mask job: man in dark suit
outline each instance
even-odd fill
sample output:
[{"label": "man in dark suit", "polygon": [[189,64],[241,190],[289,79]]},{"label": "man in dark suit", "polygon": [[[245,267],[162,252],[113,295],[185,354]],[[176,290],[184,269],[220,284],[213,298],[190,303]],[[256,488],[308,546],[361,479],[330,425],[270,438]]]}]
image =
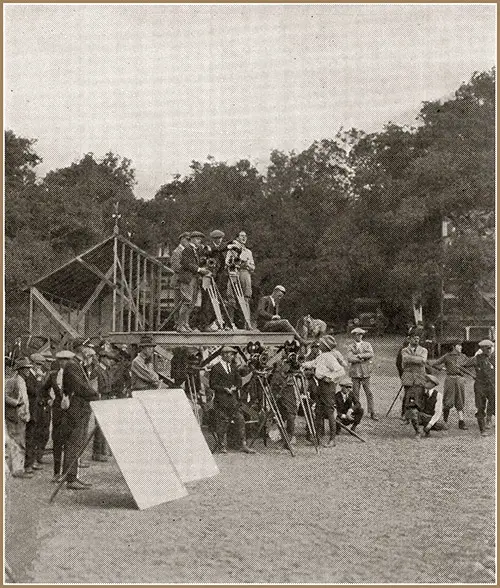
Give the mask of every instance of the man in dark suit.
[{"label": "man in dark suit", "polygon": [[76,490],[88,488],[91,484],[85,483],[78,478],[78,467],[77,458],[83,448],[91,414],[90,401],[98,400],[99,396],[90,383],[88,372],[93,360],[92,350],[85,346],[82,342],[78,341],[75,346],[75,358],[69,361],[63,371],[63,389],[70,399],[70,405],[66,412],[70,431],[66,444],[63,466],[63,474],[67,472],[67,488]]},{"label": "man in dark suit", "polygon": [[180,261],[180,270],[177,277],[180,289],[182,303],[179,311],[179,315],[176,329],[180,332],[191,332],[192,330],[189,324],[190,317],[193,309],[201,304],[200,279],[202,276],[211,274],[209,269],[200,266],[200,260],[198,251],[204,238],[204,234],[200,232],[196,231],[191,233],[188,238],[189,244],[182,251]]},{"label": "man in dark suit", "polygon": [[[350,426],[352,432],[355,430],[361,421],[364,411],[358,399],[354,395],[352,389],[352,382],[344,380],[340,382],[340,389],[336,394],[336,402],[338,418],[345,426]],[[342,429],[338,423],[336,429],[338,435]]]},{"label": "man in dark suit", "polygon": [[282,319],[279,313],[279,305],[286,292],[285,288],[281,285],[277,285],[274,289],[272,295],[264,296],[260,299],[257,311],[257,327],[260,331],[267,332],[286,332],[293,333],[294,337],[302,343],[306,343],[297,332],[287,319]]},{"label": "man in dark suit", "polygon": [[246,445],[246,433],[244,416],[240,404],[240,392],[242,380],[234,361],[235,351],[227,346],[221,350],[220,361],[213,365],[210,373],[209,384],[215,395],[214,400],[215,425],[218,444],[215,450],[227,454],[227,430],[232,420],[236,423],[241,441],[241,452],[252,454],[256,452]]}]

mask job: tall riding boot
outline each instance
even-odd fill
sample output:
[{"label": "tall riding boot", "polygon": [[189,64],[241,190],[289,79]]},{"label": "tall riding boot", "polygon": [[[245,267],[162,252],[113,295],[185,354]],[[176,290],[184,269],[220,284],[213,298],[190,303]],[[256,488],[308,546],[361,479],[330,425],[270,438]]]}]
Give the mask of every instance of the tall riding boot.
[{"label": "tall riding boot", "polygon": [[443,419],[446,424],[448,421],[450,410],[449,408],[444,408],[443,411]]}]

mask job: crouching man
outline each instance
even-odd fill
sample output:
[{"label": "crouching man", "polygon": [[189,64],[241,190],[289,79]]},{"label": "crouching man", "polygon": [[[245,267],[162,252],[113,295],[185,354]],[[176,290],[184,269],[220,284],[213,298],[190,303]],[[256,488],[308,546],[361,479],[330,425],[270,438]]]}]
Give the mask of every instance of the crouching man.
[{"label": "crouching man", "polygon": [[425,381],[423,387],[412,387],[405,398],[405,417],[412,425],[415,431],[416,440],[421,437],[420,426],[424,427],[423,431],[426,436],[429,436],[431,430],[446,430],[447,426],[439,420],[441,418],[443,410],[443,394],[437,387],[439,383],[438,379],[434,376],[426,374]]},{"label": "crouching man", "polygon": [[[338,419],[344,426],[350,426],[350,430],[354,432],[361,421],[364,411],[359,400],[354,395],[352,390],[353,386],[351,381],[344,380],[340,382],[340,389],[336,394],[336,402]],[[337,423],[336,430],[337,434],[339,434],[341,430],[341,426]]]}]

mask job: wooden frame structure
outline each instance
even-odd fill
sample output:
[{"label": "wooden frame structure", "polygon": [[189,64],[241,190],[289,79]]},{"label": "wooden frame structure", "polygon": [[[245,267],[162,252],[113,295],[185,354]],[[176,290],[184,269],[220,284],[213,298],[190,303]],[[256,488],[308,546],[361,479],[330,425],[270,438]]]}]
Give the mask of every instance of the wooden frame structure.
[{"label": "wooden frame structure", "polygon": [[170,279],[174,272],[161,261],[144,251],[116,231],[113,235],[80,254],[56,270],[42,277],[29,287],[30,296],[29,315],[29,335],[44,335],[55,341],[60,348],[69,340],[77,337],[106,338],[114,343],[127,344],[137,344],[144,333],[151,335],[155,344],[163,347],[202,346],[218,346],[225,345],[244,346],[249,342],[259,341],[264,345],[281,345],[291,338],[290,333],[263,333],[259,331],[220,331],[205,333],[180,333],[163,330],[165,321],[173,309],[173,292],[170,285]]}]

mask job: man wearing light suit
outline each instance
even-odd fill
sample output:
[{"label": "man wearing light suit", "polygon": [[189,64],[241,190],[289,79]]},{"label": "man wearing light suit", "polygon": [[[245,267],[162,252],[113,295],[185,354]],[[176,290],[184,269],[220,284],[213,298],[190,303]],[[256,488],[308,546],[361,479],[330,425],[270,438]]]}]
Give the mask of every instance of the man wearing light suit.
[{"label": "man wearing light suit", "polygon": [[363,337],[366,331],[361,328],[357,327],[350,332],[354,337],[355,341],[350,345],[346,358],[349,364],[349,374],[353,383],[353,395],[359,402],[360,390],[363,386],[367,400],[367,408],[369,416],[373,420],[378,421],[374,406],[373,395],[370,386],[370,378],[372,370],[374,353],[370,342],[363,341]]}]

